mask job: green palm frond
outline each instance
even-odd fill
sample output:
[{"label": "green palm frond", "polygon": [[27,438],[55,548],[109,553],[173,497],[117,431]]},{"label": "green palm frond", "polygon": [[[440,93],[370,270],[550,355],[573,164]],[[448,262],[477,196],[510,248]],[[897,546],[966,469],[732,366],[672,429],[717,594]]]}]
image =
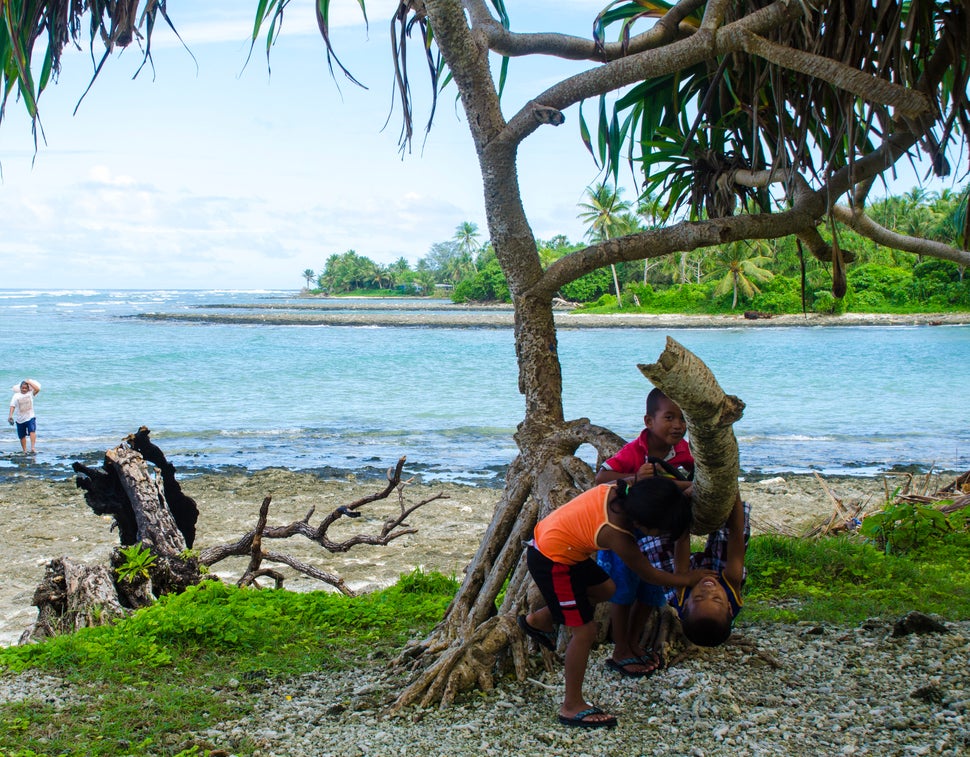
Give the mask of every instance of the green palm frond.
[{"label": "green palm frond", "polygon": [[[739,168],[757,170],[776,165],[791,167],[817,179],[846,166],[877,148],[894,127],[898,114],[892,105],[867,100],[846,88],[838,89],[795,65],[782,66],[765,57],[735,53],[676,74],[654,78],[629,89],[613,106],[617,119],[600,119],[600,128],[608,131],[607,141],[618,135],[616,124],[623,122],[630,147],[642,169],[645,191],[664,191],[669,208],[689,204],[692,216],[726,214],[754,199],[758,208],[767,207],[768,193],[741,191],[732,204],[727,197],[716,198],[712,188]],[[970,133],[967,90],[970,73],[970,15],[965,2],[874,0],[867,2],[805,4],[808,13],[798,22],[781,26],[764,39],[774,52],[783,46],[831,61],[917,92],[925,92],[924,81],[940,79],[940,67],[946,65],[940,88],[931,94],[944,117],[938,130],[925,136],[921,146],[939,176],[950,172],[946,154],[958,133]],[[631,21],[662,14],[669,4],[639,1],[612,4],[599,15],[594,35],[603,45],[609,28],[620,42],[629,38]],[[727,23],[769,5],[771,0],[748,0],[728,5]],[[685,177],[699,169],[706,178],[690,183]],[[603,165],[608,172],[616,169],[608,162]]]}]

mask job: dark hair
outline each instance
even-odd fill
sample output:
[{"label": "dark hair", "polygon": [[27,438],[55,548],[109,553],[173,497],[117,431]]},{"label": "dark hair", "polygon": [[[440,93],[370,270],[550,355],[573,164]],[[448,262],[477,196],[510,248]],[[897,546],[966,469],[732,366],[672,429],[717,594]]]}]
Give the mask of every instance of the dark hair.
[{"label": "dark hair", "polygon": [[648,393],[646,403],[646,415],[653,417],[658,412],[661,401],[668,399],[665,393],[658,388],[654,388]]},{"label": "dark hair", "polygon": [[684,634],[688,640],[698,646],[707,647],[720,646],[731,636],[733,618],[729,616],[725,618],[702,617],[694,620],[686,612],[681,618],[681,623]]},{"label": "dark hair", "polygon": [[691,503],[689,498],[683,494],[672,478],[664,477],[651,477],[642,479],[629,488],[624,480],[618,480],[616,486],[616,501],[621,510],[637,524],[648,529],[656,529],[678,538],[688,529],[691,519]]}]

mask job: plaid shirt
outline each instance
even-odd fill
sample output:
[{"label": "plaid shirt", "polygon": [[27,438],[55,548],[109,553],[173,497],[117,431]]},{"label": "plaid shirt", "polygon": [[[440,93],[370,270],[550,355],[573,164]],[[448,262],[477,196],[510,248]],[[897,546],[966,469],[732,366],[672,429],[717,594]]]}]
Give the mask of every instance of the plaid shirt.
[{"label": "plaid shirt", "polygon": [[[690,569],[703,568],[713,570],[719,573],[727,566],[727,547],[729,531],[725,526],[708,535],[704,551],[690,554]],[[674,565],[674,552],[675,540],[668,536],[645,536],[639,539],[638,544],[641,551],[655,568],[671,573],[675,572]],[[747,548],[750,532],[750,504],[743,502],[744,520],[744,543]],[[676,587],[664,587],[668,602],[673,601],[676,596]],[[742,574],[742,584],[746,573],[745,568]]]}]

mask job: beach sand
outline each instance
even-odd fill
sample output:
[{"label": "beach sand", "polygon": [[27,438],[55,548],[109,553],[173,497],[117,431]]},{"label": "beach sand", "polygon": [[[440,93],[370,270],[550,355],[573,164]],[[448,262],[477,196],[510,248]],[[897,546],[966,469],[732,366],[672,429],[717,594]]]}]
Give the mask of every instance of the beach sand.
[{"label": "beach sand", "polygon": [[[31,599],[49,561],[64,556],[83,563],[103,563],[118,542],[110,517],[94,515],[72,481],[27,480],[21,483],[0,485],[0,641],[3,646],[13,644],[37,615]],[[267,548],[292,555],[330,573],[340,574],[354,591],[368,591],[394,582],[400,575],[418,567],[460,577],[479,544],[502,493],[499,489],[449,484],[411,485],[404,492],[409,505],[438,494],[445,495],[414,512],[406,522],[418,530],[383,547],[360,545],[345,553],[332,554],[301,537],[273,543]],[[208,475],[182,480],[184,490],[200,507],[195,549],[233,542],[253,528],[263,497],[272,496],[269,525],[283,525],[301,519],[314,507],[313,526],[336,507],[381,490],[381,482],[325,479],[309,474],[270,469],[250,474]],[[816,476],[790,475],[741,481],[742,496],[751,503],[753,531],[801,534],[832,517],[834,501]],[[329,534],[336,540],[358,533],[377,533],[385,518],[399,511],[399,499],[395,493],[389,499],[363,507],[359,519],[341,518]],[[834,477],[823,479],[833,495],[845,503],[882,503],[887,484],[884,478]],[[278,566],[287,577],[285,588],[302,591],[327,588],[320,582],[301,576],[286,566]],[[216,565],[214,572],[230,582],[236,580],[245,568],[248,558],[232,558]],[[897,477],[889,480],[890,489],[902,480]]]}]

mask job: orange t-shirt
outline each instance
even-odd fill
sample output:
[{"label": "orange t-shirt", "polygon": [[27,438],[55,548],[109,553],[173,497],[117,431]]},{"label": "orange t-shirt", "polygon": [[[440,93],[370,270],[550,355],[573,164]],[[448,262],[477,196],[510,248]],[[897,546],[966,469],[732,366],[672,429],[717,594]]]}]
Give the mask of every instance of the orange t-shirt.
[{"label": "orange t-shirt", "polygon": [[[581,494],[558,508],[537,523],[534,532],[534,544],[541,553],[554,562],[573,565],[590,558],[600,549],[596,539],[601,528],[609,523],[607,505],[614,484],[601,484]],[[624,533],[631,532],[616,528]]]}]

